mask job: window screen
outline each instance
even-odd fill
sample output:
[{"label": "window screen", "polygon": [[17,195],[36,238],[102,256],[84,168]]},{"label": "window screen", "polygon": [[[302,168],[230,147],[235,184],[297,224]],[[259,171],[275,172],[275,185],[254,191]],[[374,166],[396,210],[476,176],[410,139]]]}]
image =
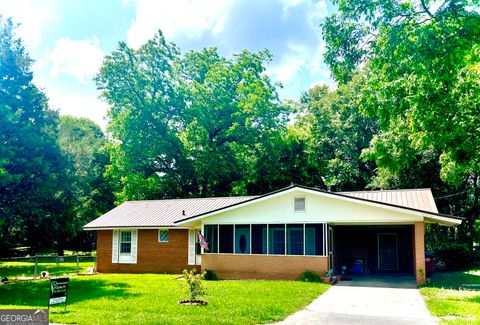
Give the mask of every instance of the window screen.
[{"label": "window screen", "polygon": [[220,225],[219,232],[219,252],[222,253],[233,253],[233,225]]},{"label": "window screen", "polygon": [[294,200],[294,211],[297,212],[305,211],[305,197],[295,197]]},{"label": "window screen", "polygon": [[324,230],[325,224],[305,224],[305,255],[324,255]]},{"label": "window screen", "polygon": [[285,226],[284,224],[281,224],[277,225],[269,225],[269,254],[281,254],[281,255],[285,254]]},{"label": "window screen", "polygon": [[204,253],[218,253],[218,225],[205,225],[204,228],[205,234],[205,238],[208,244],[209,248],[209,250],[204,250]]},{"label": "window screen", "polygon": [[304,231],[303,224],[288,224],[287,227],[287,255],[304,255]]},{"label": "window screen", "polygon": [[252,247],[251,249],[253,254],[267,254],[267,225],[265,224],[252,224],[251,234],[252,238]]}]

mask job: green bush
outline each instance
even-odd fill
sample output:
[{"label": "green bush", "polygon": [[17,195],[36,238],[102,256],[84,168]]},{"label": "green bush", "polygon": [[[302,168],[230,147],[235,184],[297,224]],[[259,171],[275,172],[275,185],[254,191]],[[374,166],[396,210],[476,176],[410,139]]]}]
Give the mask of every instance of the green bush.
[{"label": "green bush", "polygon": [[305,270],[301,275],[300,274],[299,281],[306,282],[322,282],[322,279],[318,273],[314,271],[309,270]]},{"label": "green bush", "polygon": [[204,273],[204,278],[205,280],[216,281],[218,280],[218,277],[215,271],[207,269]]},{"label": "green bush", "polygon": [[447,243],[439,247],[434,250],[435,255],[436,263],[439,269],[442,269],[448,271],[454,271],[468,269],[471,265],[473,257],[466,245],[457,243]]}]

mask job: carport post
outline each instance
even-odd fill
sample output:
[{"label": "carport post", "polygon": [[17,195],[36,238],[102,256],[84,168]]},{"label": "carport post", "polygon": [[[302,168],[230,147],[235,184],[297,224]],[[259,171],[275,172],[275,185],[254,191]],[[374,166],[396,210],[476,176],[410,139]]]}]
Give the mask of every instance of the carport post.
[{"label": "carport post", "polygon": [[424,222],[416,222],[414,225],[414,268],[416,279],[417,285],[421,285],[425,283],[426,278],[425,259],[425,246],[424,239],[425,227]]}]

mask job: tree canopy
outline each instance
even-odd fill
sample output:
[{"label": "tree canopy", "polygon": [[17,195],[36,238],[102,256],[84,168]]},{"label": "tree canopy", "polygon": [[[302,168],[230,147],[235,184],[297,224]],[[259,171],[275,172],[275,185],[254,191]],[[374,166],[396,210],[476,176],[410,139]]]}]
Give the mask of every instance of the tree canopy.
[{"label": "tree canopy", "polygon": [[306,89],[297,101],[279,98],[280,83],[273,82],[267,72],[273,56],[267,49],[257,52],[244,50],[225,58],[216,48],[182,52],[175,44],[168,42],[160,31],[139,48],[131,48],[123,41],[106,57],[95,79],[100,95],[109,105],[107,129],[105,133],[89,119],[61,116],[50,108],[45,93],[32,82],[32,61],[15,32],[16,27],[11,20],[0,17],[0,237],[0,254],[12,254],[15,248],[27,247],[32,254],[40,250],[91,249],[94,238],[81,230],[84,224],[126,200],[263,194],[296,183],[334,191],[431,187],[441,212],[465,217],[466,221],[454,231],[436,227],[428,227],[428,246],[443,245],[451,240],[468,244],[471,251],[480,238],[480,17],[477,0],[403,1],[335,0],[338,11],[326,18],[320,29],[326,43],[325,59],[337,84]]},{"label": "tree canopy", "polygon": [[377,181],[379,175],[388,178],[392,175],[404,173],[405,168],[434,158],[439,165],[439,174],[442,180],[459,188],[466,186],[470,189],[468,209],[444,211],[467,217],[465,238],[469,238],[471,246],[477,235],[474,225],[479,213],[480,138],[479,134],[480,116],[480,89],[478,81],[480,77],[480,14],[475,9],[479,1],[384,1],[337,1],[340,11],[327,19],[322,27],[327,45],[325,60],[330,67],[333,75],[339,83],[348,84],[357,71],[365,76],[366,86],[358,93],[359,113],[379,120],[379,132],[374,135],[370,147],[362,153],[364,158],[374,160],[378,167]]},{"label": "tree canopy", "polygon": [[111,159],[108,174],[119,183],[117,198],[120,202],[127,199],[244,194],[249,184],[263,176],[255,172],[259,154],[268,143],[281,137],[283,128],[286,122],[287,110],[279,101],[276,86],[265,73],[265,67],[271,57],[268,51],[254,53],[243,51],[230,59],[220,56],[215,48],[180,55],[176,45],[167,43],[160,31],[156,36],[137,50],[129,48],[125,43],[120,43],[117,49],[107,57],[96,80],[103,97],[111,104],[109,130],[114,138],[110,148]]},{"label": "tree canopy", "polygon": [[58,117],[56,112],[49,109],[45,94],[33,84],[31,68],[32,61],[26,52],[21,40],[14,35],[15,26],[10,19],[5,19],[0,16],[0,211],[1,215],[0,222],[2,229],[0,233],[0,251],[4,253],[20,242],[30,247],[34,251],[40,247],[53,246],[52,240],[61,240],[61,231],[64,224],[65,209],[68,205],[70,193],[65,186],[65,170],[61,152],[56,141]]}]

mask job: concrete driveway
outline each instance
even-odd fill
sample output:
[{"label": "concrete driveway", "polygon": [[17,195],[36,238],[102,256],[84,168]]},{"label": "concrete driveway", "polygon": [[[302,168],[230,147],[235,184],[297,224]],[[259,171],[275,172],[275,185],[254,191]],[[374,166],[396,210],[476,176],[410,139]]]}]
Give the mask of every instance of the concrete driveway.
[{"label": "concrete driveway", "polygon": [[[419,291],[415,288],[409,288],[413,284],[405,278],[401,286],[393,287],[394,281],[385,281],[391,287],[381,287],[373,278],[363,278],[364,284],[360,286],[359,281],[342,281],[317,298],[314,302],[302,310],[292,315],[278,324],[379,324],[436,324],[435,319],[431,316]],[[370,282],[371,286],[364,286]]]}]

